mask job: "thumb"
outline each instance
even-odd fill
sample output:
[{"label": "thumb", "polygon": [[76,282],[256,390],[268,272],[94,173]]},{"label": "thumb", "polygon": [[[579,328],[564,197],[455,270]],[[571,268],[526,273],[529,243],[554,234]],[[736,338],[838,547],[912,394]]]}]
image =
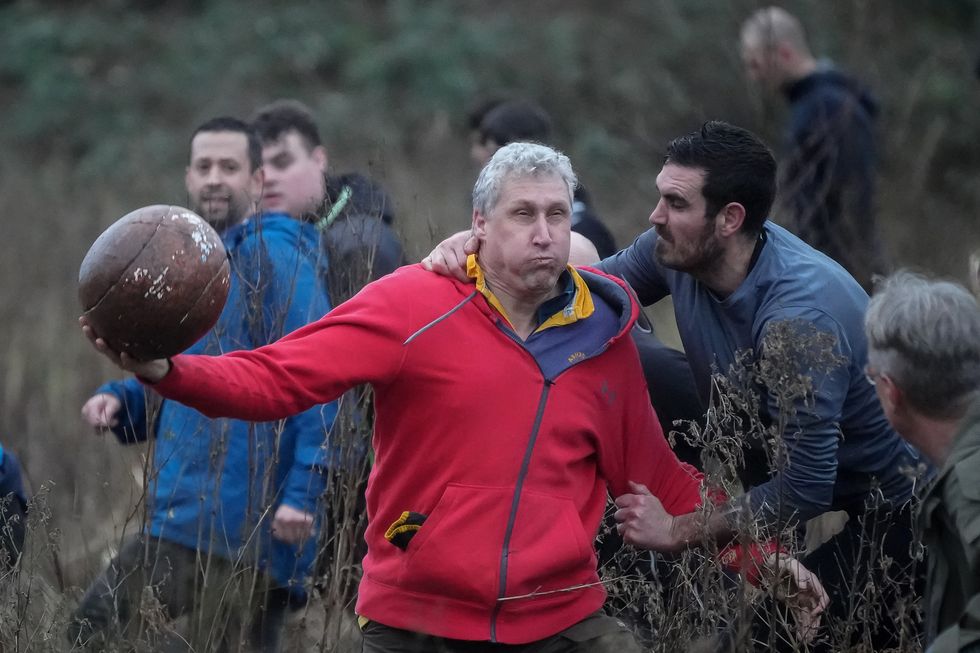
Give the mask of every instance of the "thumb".
[{"label": "thumb", "polygon": [[643,484],[634,482],[635,481],[628,481],[629,485],[631,489],[635,494],[642,495],[653,496],[652,492]]}]

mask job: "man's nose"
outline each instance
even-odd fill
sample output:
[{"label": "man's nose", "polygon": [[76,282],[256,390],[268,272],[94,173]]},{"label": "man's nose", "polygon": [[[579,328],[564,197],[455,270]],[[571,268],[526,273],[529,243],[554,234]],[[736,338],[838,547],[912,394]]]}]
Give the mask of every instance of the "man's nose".
[{"label": "man's nose", "polygon": [[541,213],[535,221],[534,226],[533,241],[537,244],[544,246],[550,244],[553,240],[547,219],[545,215]]},{"label": "man's nose", "polygon": [[652,225],[665,224],[666,220],[666,213],[663,200],[659,200],[657,204],[649,217],[649,221]]},{"label": "man's nose", "polygon": [[207,184],[213,186],[220,185],[223,181],[223,176],[218,166],[212,166],[209,170],[206,176],[205,180]]}]

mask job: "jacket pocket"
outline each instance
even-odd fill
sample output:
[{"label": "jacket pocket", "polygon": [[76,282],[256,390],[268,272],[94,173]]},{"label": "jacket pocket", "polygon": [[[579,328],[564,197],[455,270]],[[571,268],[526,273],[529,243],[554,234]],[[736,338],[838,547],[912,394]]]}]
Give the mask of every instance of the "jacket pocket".
[{"label": "jacket pocket", "polygon": [[435,506],[406,548],[398,584],[404,590],[490,606],[496,601],[500,560],[507,515],[514,491],[507,488],[492,488],[449,484]]},{"label": "jacket pocket", "polygon": [[526,490],[522,495],[510,547],[506,595],[513,597],[546,593],[597,581],[596,561],[592,540],[586,533],[578,512],[570,499]]},{"label": "jacket pocket", "polygon": [[[410,591],[491,606],[497,601],[505,535],[514,493],[513,488],[495,488],[449,484],[422,526],[408,544],[398,586]],[[596,563],[592,546],[571,500],[526,490],[521,496],[507,558],[507,579],[505,595],[514,596],[558,589],[596,580]]]}]

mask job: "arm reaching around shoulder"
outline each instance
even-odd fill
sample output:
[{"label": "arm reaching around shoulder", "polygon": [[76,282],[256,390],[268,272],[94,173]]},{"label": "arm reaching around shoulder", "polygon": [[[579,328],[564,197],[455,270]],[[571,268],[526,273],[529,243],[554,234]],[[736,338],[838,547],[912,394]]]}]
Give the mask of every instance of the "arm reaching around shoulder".
[{"label": "arm reaching around shoulder", "polygon": [[132,372],[147,382],[155,383],[163,379],[170,370],[170,362],[166,359],[159,359],[148,361],[139,361],[131,357],[125,352],[116,352],[96,333],[86,318],[82,316],[79,321],[83,333],[95,349],[123,371]]},{"label": "arm reaching around shoulder", "polygon": [[462,231],[451,235],[436,246],[421,262],[422,266],[428,270],[446,276],[451,276],[463,282],[470,281],[466,274],[466,263],[468,255],[477,253],[479,248],[479,242],[471,231]]}]

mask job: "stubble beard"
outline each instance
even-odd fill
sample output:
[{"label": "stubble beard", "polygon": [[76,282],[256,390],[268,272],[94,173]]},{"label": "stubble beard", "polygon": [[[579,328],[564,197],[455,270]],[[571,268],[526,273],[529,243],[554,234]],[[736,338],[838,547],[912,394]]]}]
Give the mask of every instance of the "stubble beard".
[{"label": "stubble beard", "polygon": [[722,247],[717,237],[713,234],[711,224],[707,223],[696,243],[687,256],[670,258],[663,250],[662,244],[674,245],[674,253],[677,254],[677,243],[666,241],[661,235],[654,247],[653,254],[656,261],[663,266],[671,269],[690,274],[695,277],[704,275],[714,269],[721,259]]}]

